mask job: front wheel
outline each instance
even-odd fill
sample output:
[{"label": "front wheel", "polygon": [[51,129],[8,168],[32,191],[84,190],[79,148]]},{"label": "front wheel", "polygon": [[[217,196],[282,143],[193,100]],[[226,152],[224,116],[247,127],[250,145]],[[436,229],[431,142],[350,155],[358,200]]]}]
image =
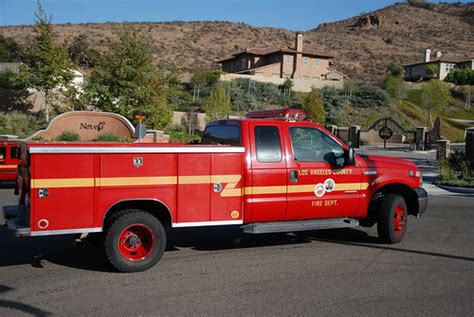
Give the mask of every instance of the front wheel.
[{"label": "front wheel", "polygon": [[397,243],[401,241],[405,234],[407,226],[407,207],[404,199],[402,196],[394,194],[387,194],[382,200],[378,214],[377,229],[379,237],[383,242],[391,244]]},{"label": "front wheel", "polygon": [[138,210],[127,210],[122,212],[120,216],[113,218],[105,234],[105,249],[107,257],[112,265],[119,271],[124,272],[138,272],[146,270],[155,265],[159,260],[164,252],[166,245],[166,234],[162,225],[158,219],[152,215],[146,212]]}]

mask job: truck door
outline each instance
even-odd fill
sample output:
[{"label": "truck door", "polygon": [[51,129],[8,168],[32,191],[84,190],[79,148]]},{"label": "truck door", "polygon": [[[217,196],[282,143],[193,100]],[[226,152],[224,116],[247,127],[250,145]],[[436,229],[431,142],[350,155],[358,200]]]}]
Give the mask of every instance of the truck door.
[{"label": "truck door", "polygon": [[249,126],[251,157],[252,178],[250,187],[245,187],[245,194],[247,197],[247,201],[251,207],[251,214],[249,218],[249,222],[270,221],[284,220],[286,209],[287,175],[286,164],[282,149],[284,148],[281,127],[273,123],[263,123],[251,122]]},{"label": "truck door", "polygon": [[287,135],[289,139],[288,171],[289,175],[287,220],[348,217],[354,214],[358,205],[362,189],[360,168],[356,166],[347,166],[347,150],[323,130],[309,126],[290,126]]}]

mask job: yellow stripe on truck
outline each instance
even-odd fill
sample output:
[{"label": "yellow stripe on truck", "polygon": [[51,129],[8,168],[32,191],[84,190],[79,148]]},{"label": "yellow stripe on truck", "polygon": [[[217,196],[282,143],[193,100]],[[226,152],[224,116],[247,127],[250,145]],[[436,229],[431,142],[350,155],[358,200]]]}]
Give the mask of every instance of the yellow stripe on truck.
[{"label": "yellow stripe on truck", "polygon": [[69,178],[65,179],[31,179],[31,188],[58,188],[81,187],[94,187],[94,178]]},{"label": "yellow stripe on truck", "polygon": [[177,185],[177,176],[158,176],[156,177],[124,177],[102,178],[96,178],[96,186],[114,186],[145,185]]},{"label": "yellow stripe on truck", "polygon": [[17,165],[0,165],[0,169],[16,169],[17,167]]},{"label": "yellow stripe on truck", "polygon": [[[242,176],[238,175],[207,175],[185,176],[129,177],[88,178],[43,179],[32,179],[32,188],[58,188],[81,187],[91,187],[95,186],[104,187],[166,185],[185,185],[208,184],[221,183],[226,184],[220,194],[223,197],[236,197],[241,196],[245,193],[247,195],[253,195],[305,193],[310,193],[314,191],[316,184],[291,185],[275,186],[257,186],[241,188],[236,187]],[[338,183],[333,191],[365,190],[369,187],[369,183]]]}]

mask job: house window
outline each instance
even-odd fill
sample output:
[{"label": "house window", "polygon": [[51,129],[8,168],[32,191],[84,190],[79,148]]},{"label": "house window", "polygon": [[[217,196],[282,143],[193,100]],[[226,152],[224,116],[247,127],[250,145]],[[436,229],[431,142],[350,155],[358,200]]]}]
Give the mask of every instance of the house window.
[{"label": "house window", "polygon": [[275,73],[273,73],[272,76],[272,78],[279,78],[279,74]]},{"label": "house window", "polygon": [[292,63],[293,57],[294,56],[289,55],[285,55],[285,63],[289,64]]},{"label": "house window", "polygon": [[308,64],[309,60],[309,58],[307,57],[303,57],[303,62],[306,66]]},{"label": "house window", "polygon": [[316,67],[319,67],[320,65],[320,60],[321,59],[317,58],[316,57],[315,62]]},{"label": "house window", "polygon": [[241,69],[246,69],[247,68],[246,65],[246,60],[247,59],[243,58],[241,60]]}]

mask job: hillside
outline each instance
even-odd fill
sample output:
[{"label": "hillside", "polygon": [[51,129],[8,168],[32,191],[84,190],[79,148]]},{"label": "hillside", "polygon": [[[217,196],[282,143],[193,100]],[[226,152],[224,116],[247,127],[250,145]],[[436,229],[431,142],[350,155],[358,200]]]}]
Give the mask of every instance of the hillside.
[{"label": "hillside", "polygon": [[[438,4],[429,9],[410,5],[406,3],[399,3],[382,9],[338,22],[323,24],[312,30],[305,31],[305,46],[331,51],[337,56],[334,61],[337,69],[355,79],[376,82],[382,80],[386,65],[391,62],[405,63],[420,60],[424,49],[430,47],[435,51],[440,51],[455,56],[474,56],[474,3],[460,4]],[[293,45],[294,34],[291,30],[273,28],[255,27],[241,23],[219,22],[174,22],[160,23],[144,22],[135,24],[152,39],[154,55],[157,63],[161,61],[173,61],[186,70],[201,68],[217,68],[215,61],[241,49],[254,46]],[[68,24],[54,25],[60,41],[69,40],[81,34],[85,34],[94,48],[104,49],[107,37],[111,35],[116,23],[102,24]],[[25,42],[31,34],[32,26],[10,26],[0,28],[0,34]]]}]

